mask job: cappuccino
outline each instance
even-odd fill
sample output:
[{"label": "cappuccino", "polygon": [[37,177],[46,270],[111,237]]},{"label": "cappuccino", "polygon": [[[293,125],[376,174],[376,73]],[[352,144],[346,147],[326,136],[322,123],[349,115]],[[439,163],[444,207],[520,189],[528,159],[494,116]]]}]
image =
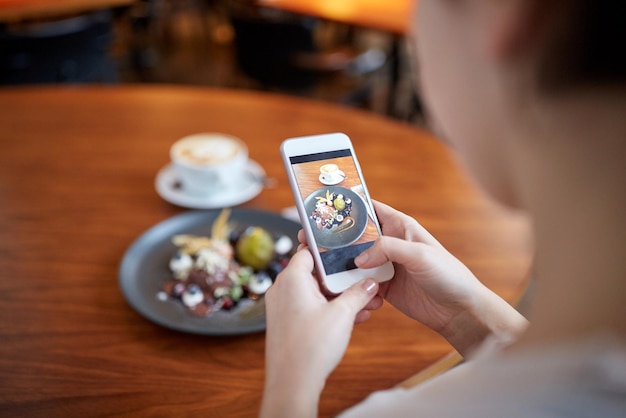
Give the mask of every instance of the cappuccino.
[{"label": "cappuccino", "polygon": [[320,172],[323,174],[327,174],[334,175],[338,170],[339,169],[337,165],[335,164],[325,164],[320,167]]},{"label": "cappuccino", "polygon": [[231,189],[245,173],[248,161],[248,151],[244,142],[235,137],[218,133],[202,133],[188,136],[176,141],[170,149],[170,156],[181,183],[183,190],[193,195],[205,195]]},{"label": "cappuccino", "polygon": [[320,180],[326,184],[336,184],[340,182],[345,178],[345,174],[339,168],[336,164],[329,163],[321,166],[320,169]]},{"label": "cappuccino", "polygon": [[172,159],[196,165],[212,165],[224,163],[236,157],[243,152],[243,147],[240,141],[236,138],[219,134],[197,134],[183,138],[175,143],[172,148]]}]

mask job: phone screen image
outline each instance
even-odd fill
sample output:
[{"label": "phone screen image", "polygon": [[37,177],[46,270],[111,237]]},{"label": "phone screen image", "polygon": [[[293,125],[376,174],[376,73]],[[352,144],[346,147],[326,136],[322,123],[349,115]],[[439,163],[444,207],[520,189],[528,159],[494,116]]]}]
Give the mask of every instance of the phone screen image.
[{"label": "phone screen image", "polygon": [[350,149],[330,151],[289,157],[290,161],[307,216],[306,221],[310,223],[326,274],[329,275],[349,270],[355,269],[354,258],[373,244],[380,235],[379,230],[373,219],[373,208],[369,199]]}]

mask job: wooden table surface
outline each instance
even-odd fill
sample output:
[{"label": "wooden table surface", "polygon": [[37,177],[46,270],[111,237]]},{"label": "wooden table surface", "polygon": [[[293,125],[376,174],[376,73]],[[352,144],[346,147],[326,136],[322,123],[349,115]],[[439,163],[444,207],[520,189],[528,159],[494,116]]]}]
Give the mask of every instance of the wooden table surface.
[{"label": "wooden table surface", "polygon": [[[86,416],[254,416],[259,407],[264,375],[264,333],[225,337],[192,335],[166,329],[143,318],[127,304],[118,286],[118,264],[133,241],[153,225],[185,211],[162,200],[154,190],[155,173],[168,162],[168,147],[178,138],[196,132],[225,132],[246,140],[252,158],[261,163],[276,185],[242,206],[277,212],[293,203],[278,151],[280,142],[287,137],[343,130],[353,139],[372,196],[416,217],[490,287],[510,301],[522,294],[530,260],[526,219],[498,208],[473,187],[445,145],[417,128],[368,113],[301,99],[257,93],[203,88],[130,86],[126,87],[12,88],[0,90],[0,324],[0,416]],[[329,380],[321,400],[320,416],[332,416],[378,389],[390,388],[435,363],[452,350],[445,340],[386,305],[369,322],[357,327],[344,360]]]},{"label": "wooden table surface", "polygon": [[258,4],[265,6],[277,8],[297,13],[320,17],[326,19],[374,29],[378,29],[401,35],[407,34],[410,27],[411,8],[415,0],[314,0],[257,0]]},{"label": "wooden table surface", "polygon": [[47,19],[88,12],[96,10],[122,6],[128,6],[137,0],[0,0],[0,22],[12,22],[25,20],[42,19]]}]

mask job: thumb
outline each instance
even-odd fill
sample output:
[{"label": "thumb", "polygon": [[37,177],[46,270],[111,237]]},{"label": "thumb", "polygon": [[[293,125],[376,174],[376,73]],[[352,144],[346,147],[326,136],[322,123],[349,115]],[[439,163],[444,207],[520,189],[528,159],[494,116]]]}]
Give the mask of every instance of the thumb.
[{"label": "thumb", "polygon": [[347,289],[339,296],[332,300],[331,304],[341,306],[347,310],[351,317],[356,317],[357,313],[363,309],[377,293],[379,285],[376,281],[371,278],[367,278],[360,282],[353,285]]}]

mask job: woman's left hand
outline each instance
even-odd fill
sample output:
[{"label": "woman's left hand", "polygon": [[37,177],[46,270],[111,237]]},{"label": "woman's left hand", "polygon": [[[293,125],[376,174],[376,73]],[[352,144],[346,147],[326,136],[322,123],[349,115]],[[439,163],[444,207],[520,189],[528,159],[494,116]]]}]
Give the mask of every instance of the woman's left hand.
[{"label": "woman's left hand", "polygon": [[317,281],[313,275],[313,259],[307,248],[302,247],[292,258],[289,264],[279,276],[266,295],[267,330],[266,335],[266,370],[265,387],[261,417],[294,417],[317,416],[317,403],[327,378],[341,360],[347,348],[354,324],[366,320],[369,316],[369,312],[382,306],[382,298],[377,296],[378,284],[370,278],[354,285],[335,298],[329,301],[321,292]]}]

